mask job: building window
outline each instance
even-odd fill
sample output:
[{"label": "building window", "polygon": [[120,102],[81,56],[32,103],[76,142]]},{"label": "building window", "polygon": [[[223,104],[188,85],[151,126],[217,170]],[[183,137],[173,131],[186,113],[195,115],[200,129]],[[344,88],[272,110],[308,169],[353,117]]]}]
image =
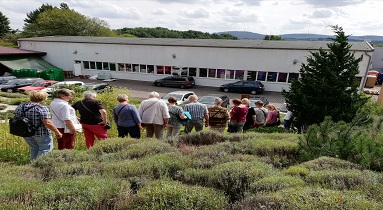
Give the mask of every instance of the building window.
[{"label": "building window", "polygon": [[132,64],[125,64],[126,71],[132,72],[133,71]]},{"label": "building window", "polygon": [[109,65],[109,63],[103,62],[103,70],[110,70]]},{"label": "building window", "polygon": [[268,72],[262,71],[258,71],[257,76],[257,80],[260,81],[265,81],[266,79],[266,73]]},{"label": "building window", "polygon": [[96,69],[99,70],[103,70],[102,62],[96,62]]},{"label": "building window", "polygon": [[170,74],[171,72],[171,66],[157,66],[156,71],[157,74]]},{"label": "building window", "polygon": [[140,69],[139,67],[140,71],[138,72],[142,73],[146,73],[147,71],[147,66],[144,64],[140,64]]},{"label": "building window", "polygon": [[244,76],[244,70],[236,70],[235,73],[235,79],[242,80],[243,80]]},{"label": "building window", "polygon": [[95,62],[90,62],[90,69],[96,69],[96,65]]},{"label": "building window", "polygon": [[154,65],[147,65],[147,73],[154,73]]},{"label": "building window", "polygon": [[197,76],[197,68],[196,68],[192,67],[194,68],[189,68],[188,76],[195,76],[193,77]]},{"label": "building window", "polygon": [[276,81],[286,83],[287,79],[287,77],[288,73],[283,73],[281,71],[278,75],[278,80]]},{"label": "building window", "polygon": [[116,64],[114,63],[109,63],[110,70],[112,71],[116,71]]},{"label": "building window", "polygon": [[234,79],[234,74],[235,70],[226,70],[226,79]]},{"label": "building window", "polygon": [[126,71],[125,64],[123,63],[118,63],[118,71]]},{"label": "building window", "polygon": [[256,77],[257,71],[248,71],[247,74],[247,80],[250,81],[255,81],[256,79]]},{"label": "building window", "polygon": [[278,73],[276,72],[268,72],[267,77],[267,81],[270,82],[276,82],[277,77]]},{"label": "building window", "polygon": [[200,68],[199,77],[207,77],[208,75],[208,70],[205,68]]},{"label": "building window", "polygon": [[224,80],[225,76],[225,69],[217,69],[217,78],[223,78]]},{"label": "building window", "polygon": [[211,78],[216,78],[216,69],[209,69],[209,72],[208,77]]},{"label": "building window", "polygon": [[132,64],[133,66],[133,72],[139,72],[139,65],[137,64]]},{"label": "building window", "polygon": [[291,83],[292,80],[300,78],[299,77],[299,73],[289,73],[288,82],[289,83]]},{"label": "building window", "polygon": [[90,69],[90,66],[89,61],[83,61],[83,65],[84,69]]}]

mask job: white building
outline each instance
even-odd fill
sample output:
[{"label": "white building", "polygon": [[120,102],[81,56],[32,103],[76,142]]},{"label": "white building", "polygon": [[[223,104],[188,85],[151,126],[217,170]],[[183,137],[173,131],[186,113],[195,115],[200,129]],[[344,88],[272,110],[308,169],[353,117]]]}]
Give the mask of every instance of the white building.
[{"label": "white building", "polygon": [[[150,81],[172,74],[181,73],[195,77],[197,85],[218,87],[223,84],[239,80],[255,80],[262,81],[266,91],[278,91],[289,88],[291,80],[299,77],[299,71],[301,64],[306,62],[307,55],[321,48],[328,49],[327,42],[313,41],[280,41],[258,40],[238,40],[184,39],[142,38],[89,37],[74,37],[65,36],[61,37],[47,37],[25,38],[18,40],[20,49],[48,52],[43,58],[50,63],[64,70],[75,70],[75,74],[88,74],[93,75],[103,72],[110,72],[113,78]],[[358,78],[361,82],[361,88],[365,81],[366,75],[370,65],[372,54],[374,50],[367,42],[352,43],[351,51],[355,53],[356,58],[363,55],[363,59],[360,63]]]}]

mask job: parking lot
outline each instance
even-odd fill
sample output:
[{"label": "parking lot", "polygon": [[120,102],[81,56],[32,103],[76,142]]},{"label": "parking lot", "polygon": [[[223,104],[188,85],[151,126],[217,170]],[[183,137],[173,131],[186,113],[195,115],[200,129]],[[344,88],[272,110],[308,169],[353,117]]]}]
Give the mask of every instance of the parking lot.
[{"label": "parking lot", "polygon": [[[187,89],[183,89],[168,87],[160,87],[154,86],[153,82],[140,81],[130,80],[124,80],[120,80],[110,81],[106,82],[115,87],[125,87],[129,89],[129,95],[137,99],[148,99],[148,94],[152,91],[156,91],[162,96],[163,96],[170,92],[178,90],[189,90],[194,92],[198,96],[202,96],[210,94],[219,93],[223,93],[220,92],[218,87],[195,86],[192,88]],[[275,105],[277,107],[284,102],[284,98],[280,92],[270,92],[266,90],[261,96],[266,97],[270,103]],[[66,79],[67,80],[72,80],[81,81],[87,83],[94,82],[101,83],[105,81],[99,80],[80,79],[77,77],[74,78]],[[225,93],[230,99],[241,98],[242,93]]]}]

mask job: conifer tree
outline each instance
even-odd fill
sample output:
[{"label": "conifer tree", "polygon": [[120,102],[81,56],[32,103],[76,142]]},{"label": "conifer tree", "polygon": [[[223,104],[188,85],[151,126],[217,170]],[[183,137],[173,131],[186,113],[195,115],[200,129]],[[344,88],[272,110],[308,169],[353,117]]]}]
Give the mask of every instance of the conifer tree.
[{"label": "conifer tree", "polygon": [[307,64],[303,63],[300,70],[300,78],[292,81],[289,91],[283,90],[282,95],[285,97],[290,109],[295,117],[294,122],[296,127],[305,131],[308,126],[314,124],[318,124],[324,120],[325,116],[330,116],[334,122],[341,121],[350,122],[354,117],[361,106],[368,100],[362,97],[358,92],[359,83],[355,77],[359,72],[359,63],[363,57],[356,58],[354,54],[350,52],[351,45],[348,42],[348,38],[345,34],[342,27],[336,26],[331,26],[336,35],[332,43],[327,44],[328,49],[321,48],[316,52],[311,52],[311,54],[307,59]]},{"label": "conifer tree", "polygon": [[0,11],[0,38],[1,38],[5,35],[11,32],[10,23],[9,19]]}]

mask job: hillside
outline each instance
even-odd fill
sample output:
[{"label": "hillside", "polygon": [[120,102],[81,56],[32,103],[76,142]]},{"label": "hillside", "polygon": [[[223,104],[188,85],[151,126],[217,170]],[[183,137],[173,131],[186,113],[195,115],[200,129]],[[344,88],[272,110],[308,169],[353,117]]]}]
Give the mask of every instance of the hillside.
[{"label": "hillside", "polygon": [[[295,34],[282,34],[277,36],[281,36],[284,40],[302,40],[321,41],[328,41],[335,36],[331,35],[315,34],[304,34],[299,33]],[[225,33],[234,36],[238,37],[240,39],[264,39],[265,35],[268,35],[266,34],[262,34],[245,31],[227,31],[223,32],[219,32],[216,34],[223,34]],[[349,38],[350,43],[351,42],[359,42],[367,40],[375,44],[382,44],[383,42],[383,36],[370,35],[358,36],[352,36],[352,34]],[[276,35],[278,34],[273,34]]]}]

